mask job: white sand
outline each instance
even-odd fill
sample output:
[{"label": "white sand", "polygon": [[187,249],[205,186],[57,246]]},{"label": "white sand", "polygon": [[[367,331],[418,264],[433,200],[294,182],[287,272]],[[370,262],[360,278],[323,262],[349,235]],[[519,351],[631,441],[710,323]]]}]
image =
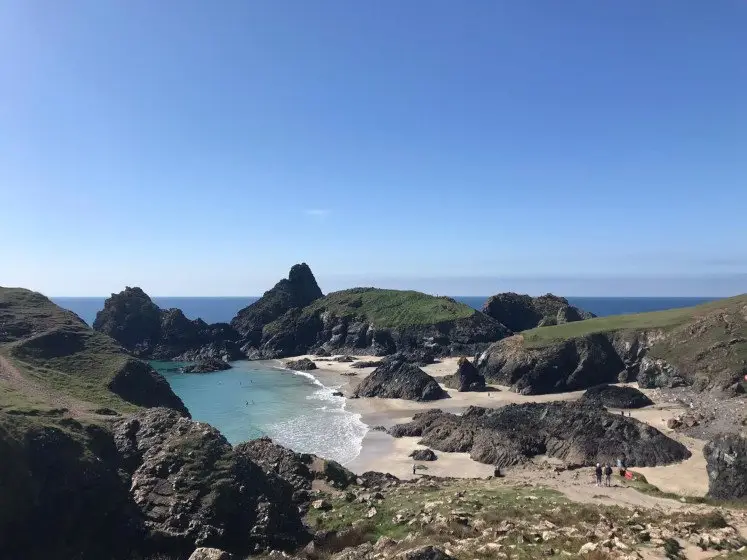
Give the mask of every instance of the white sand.
[{"label": "white sand", "polygon": [[[450,412],[459,413],[471,405],[495,408],[511,403],[560,401],[578,399],[584,391],[558,394],[525,396],[510,391],[505,387],[497,387],[499,391],[473,392],[462,393],[447,388],[450,398],[423,403],[398,399],[364,398],[347,400],[347,410],[361,414],[363,422],[370,426],[382,426],[387,427],[410,420],[416,412],[437,408]],[[681,413],[685,409],[666,403],[630,411],[633,417],[654,427],[686,445],[693,454],[692,458],[677,464],[659,467],[634,468],[662,490],[690,496],[703,496],[709,487],[702,449],[705,442],[686,437],[666,428],[666,420]],[[394,438],[382,432],[370,430],[364,439],[361,454],[346,466],[357,473],[373,470],[390,473],[401,478],[411,478],[413,462],[409,455],[418,445],[418,438]],[[416,472],[432,475],[470,478],[491,476],[493,467],[473,461],[464,453],[447,453],[435,451],[439,459],[432,462],[416,462],[428,468]],[[315,362],[319,369],[312,371],[326,385],[342,386],[343,394],[350,395],[357,384],[375,368],[354,369],[347,363],[336,362],[329,359],[307,356]],[[449,375],[457,371],[457,358],[446,358],[438,363],[421,368],[434,377]],[[634,496],[631,489],[619,493],[621,503],[634,503],[642,505],[645,500]],[[542,481],[563,490],[563,475]],[[577,488],[568,496],[577,499],[596,494],[592,490],[579,492]],[[622,488],[603,491],[614,501],[615,491]],[[355,376],[342,376],[347,372],[356,372]],[[360,357],[366,361],[377,358]]]}]

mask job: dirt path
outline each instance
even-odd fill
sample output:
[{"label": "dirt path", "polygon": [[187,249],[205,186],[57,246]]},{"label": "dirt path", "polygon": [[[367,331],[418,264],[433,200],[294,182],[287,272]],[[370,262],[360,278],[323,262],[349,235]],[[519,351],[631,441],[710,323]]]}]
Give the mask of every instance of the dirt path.
[{"label": "dirt path", "polygon": [[69,414],[75,417],[87,416],[91,414],[88,410],[90,405],[82,401],[62,394],[46,387],[23,375],[6,356],[0,354],[0,384],[20,393],[35,404],[48,406],[52,408],[63,408],[68,410]]}]

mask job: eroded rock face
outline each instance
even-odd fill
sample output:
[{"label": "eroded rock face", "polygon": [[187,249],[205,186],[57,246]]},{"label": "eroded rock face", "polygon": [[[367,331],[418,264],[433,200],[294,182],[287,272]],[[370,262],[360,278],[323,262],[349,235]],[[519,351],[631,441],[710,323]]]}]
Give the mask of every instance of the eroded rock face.
[{"label": "eroded rock face", "polygon": [[487,380],[510,386],[512,390],[524,394],[541,394],[579,390],[603,383],[616,382],[619,374],[625,366],[607,337],[600,334],[571,339],[539,348],[528,347],[521,336],[515,336],[504,339],[492,345],[477,358],[476,365],[478,370]]},{"label": "eroded rock face", "polygon": [[221,359],[213,358],[203,358],[192,364],[183,367],[182,370],[185,373],[207,373],[227,370],[231,369],[231,365]]},{"label": "eroded rock face", "polygon": [[343,467],[337,462],[320,458],[314,455],[297,453],[274,443],[270,438],[264,437],[239,444],[235,449],[236,453],[244,455],[259,465],[267,472],[278,476],[290,484],[294,491],[294,502],[303,503],[308,502],[313,480],[322,480],[337,488],[343,489],[356,482],[356,475]]},{"label": "eroded rock face", "polygon": [[561,402],[549,403],[512,404],[496,409],[471,407],[461,416],[434,410],[415,415],[412,422],[395,426],[388,431],[395,437],[412,436],[422,438],[420,443],[435,449],[448,452],[468,452],[474,460],[503,467],[524,463],[531,457],[544,454],[561,459],[568,463],[591,465],[597,462],[613,462],[624,457],[629,466],[652,466],[668,464],[688,458],[690,453],[685,446],[671,439],[652,427],[631,418],[609,413],[600,406],[590,404]]},{"label": "eroded rock face", "polygon": [[238,334],[231,326],[224,323],[209,325],[200,319],[190,320],[178,309],[160,309],[140,287],[126,287],[124,291],[113,295],[105,301],[104,308],[97,313],[93,328],[115,339],[129,352],[135,356],[148,359],[168,360],[178,358],[188,362],[200,358],[236,359],[240,358],[236,342],[239,338]]},{"label": "eroded rock face", "polygon": [[582,396],[581,400],[593,402],[608,408],[615,408],[626,409],[639,408],[655,404],[645,394],[633,387],[609,385],[604,384],[589,388]]},{"label": "eroded rock face", "polygon": [[264,293],[261,298],[247,307],[239,311],[231,322],[231,326],[239,332],[250,345],[258,345],[262,337],[262,331],[264,326],[279,318],[291,310],[305,307],[323,295],[309,266],[305,263],[293,265],[287,278],[280,281],[270,290]]},{"label": "eroded rock face", "polygon": [[484,313],[500,322],[513,332],[519,332],[541,326],[547,326],[593,318],[595,315],[570,305],[566,299],[552,294],[536,297],[508,292],[495,295],[488,299],[483,308]]},{"label": "eroded rock face", "polygon": [[267,474],[245,454],[235,452],[225,438],[211,426],[189,420],[168,409],[156,407],[115,423],[114,439],[123,469],[131,478],[130,495],[142,514],[149,538],[158,550],[186,556],[197,547],[212,547],[243,554],[266,548],[288,549],[308,540],[292,498],[292,488],[279,478]]},{"label": "eroded rock face", "polygon": [[747,439],[737,435],[723,435],[707,443],[704,448],[703,452],[707,462],[707,470],[709,478],[709,488],[708,495],[713,498],[722,499],[733,499],[742,500],[747,499]]},{"label": "eroded rock face", "polygon": [[415,365],[402,361],[385,361],[360,383],[353,395],[357,397],[369,397],[398,398],[417,401],[430,401],[448,397],[448,395],[433,378]]},{"label": "eroded rock face", "polygon": [[443,379],[443,384],[449,388],[456,389],[461,392],[472,391],[483,391],[486,386],[485,379],[471,362],[467,359],[463,357],[458,360],[458,369],[456,373]]}]

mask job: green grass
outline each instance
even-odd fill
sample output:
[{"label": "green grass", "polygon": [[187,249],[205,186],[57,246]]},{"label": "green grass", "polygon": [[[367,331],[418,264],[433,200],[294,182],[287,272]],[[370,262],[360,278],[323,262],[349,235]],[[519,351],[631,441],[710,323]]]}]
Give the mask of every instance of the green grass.
[{"label": "green grass", "polygon": [[304,309],[304,314],[310,315],[323,311],[329,311],[340,317],[357,318],[371,322],[378,328],[399,328],[403,327],[435,324],[468,318],[477,313],[473,308],[445,297],[437,297],[414,291],[406,291],[369,288],[356,288],[354,289],[334,292],[314,302]]},{"label": "green grass", "polygon": [[552,326],[535,328],[521,333],[528,347],[542,347],[573,338],[600,333],[607,333],[621,331],[630,331],[673,328],[687,323],[697,316],[718,310],[722,308],[727,309],[747,304],[747,294],[735,297],[719,300],[691,307],[652,312],[602,317]]}]

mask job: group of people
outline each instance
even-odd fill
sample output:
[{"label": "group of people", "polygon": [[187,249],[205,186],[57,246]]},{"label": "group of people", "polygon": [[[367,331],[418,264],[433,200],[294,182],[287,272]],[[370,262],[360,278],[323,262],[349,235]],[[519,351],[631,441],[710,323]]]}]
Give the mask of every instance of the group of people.
[{"label": "group of people", "polygon": [[[603,485],[608,487],[611,486],[611,478],[613,471],[613,469],[609,462],[602,465],[601,463],[597,463],[595,468],[596,486],[599,487]],[[617,467],[621,477],[625,477],[627,469],[625,462],[625,459],[617,459]],[[603,482],[603,475],[604,477],[604,485]]]}]

